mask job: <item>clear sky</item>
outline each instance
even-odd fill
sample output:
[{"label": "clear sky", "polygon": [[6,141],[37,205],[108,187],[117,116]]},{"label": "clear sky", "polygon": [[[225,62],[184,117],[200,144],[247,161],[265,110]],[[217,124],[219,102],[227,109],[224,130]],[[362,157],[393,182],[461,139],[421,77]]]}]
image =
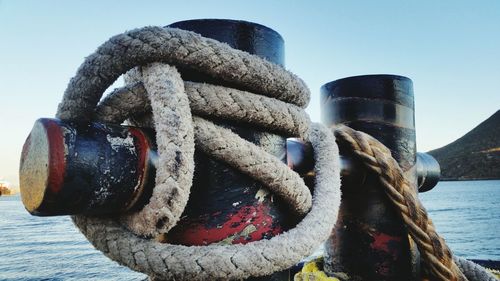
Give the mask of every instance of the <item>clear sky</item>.
[{"label": "clear sky", "polygon": [[319,121],[319,87],[327,82],[352,75],[386,73],[407,76],[414,81],[416,112],[417,144],[420,152],[443,146],[460,137],[500,108],[500,1],[284,1],[114,1],[46,1],[0,0],[0,178],[16,184],[21,147],[35,120],[40,117],[53,117],[66,85],[84,58],[111,36],[132,29],[148,25],[165,25],[181,20],[201,18],[223,18],[253,21],[275,29],[284,37],[286,46],[286,67],[301,77],[310,87],[313,96],[307,111],[314,121]]}]

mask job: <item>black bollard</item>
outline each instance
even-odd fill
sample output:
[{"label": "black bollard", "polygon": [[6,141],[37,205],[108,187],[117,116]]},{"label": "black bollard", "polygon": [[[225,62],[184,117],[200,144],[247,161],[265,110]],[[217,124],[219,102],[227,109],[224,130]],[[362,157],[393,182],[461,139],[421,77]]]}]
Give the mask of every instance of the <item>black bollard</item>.
[{"label": "black bollard", "polygon": [[[287,165],[306,179],[314,178],[314,163],[312,145],[301,140],[293,138],[287,139]],[[427,192],[436,186],[440,178],[440,166],[436,159],[429,154],[425,153],[417,152],[416,166],[418,192]],[[351,186],[355,186],[363,184],[367,174],[367,170],[361,162],[347,155],[340,155],[341,173],[341,177],[344,185]]]},{"label": "black bollard", "polygon": [[[234,169],[196,150],[195,155],[195,174],[188,204],[178,223],[165,237],[166,242],[190,246],[218,243],[223,244],[242,244],[263,239],[268,239],[294,227],[300,218],[292,216],[288,206],[268,191],[264,186]],[[284,66],[284,43],[282,37],[275,31],[259,24],[242,21],[210,19],[201,19],[178,22],[168,26],[199,33],[203,36],[226,43],[233,47],[261,57],[279,65]],[[117,155],[106,150],[111,144],[105,139],[107,135],[117,133],[112,130],[98,136],[99,141],[105,148],[95,150],[100,144],[90,142],[82,146],[81,159],[66,155],[64,145],[58,146],[56,150],[49,150],[41,156],[50,158],[58,153],[62,155],[57,163],[66,163],[70,165],[58,167],[58,182],[67,183],[78,170],[95,169],[79,181],[70,182],[77,188],[88,187],[87,182],[101,179],[98,173],[104,173],[109,166],[121,166],[110,159]],[[42,162],[34,173],[30,165],[33,154],[27,147],[21,170],[21,177],[26,177],[23,186],[29,188],[38,180],[38,188],[25,192],[25,203],[32,212],[39,215],[45,212],[57,214],[54,209],[41,207],[34,202],[47,202],[43,199],[55,199],[39,195],[60,191],[59,189],[52,190],[52,183],[41,180],[47,178],[51,179],[51,174],[44,171],[43,164],[51,165],[57,162]],[[259,129],[223,121],[215,121],[220,125],[230,128],[243,138],[261,147],[271,154],[286,162],[286,139],[282,136],[267,132]],[[120,204],[113,205],[114,197],[106,195],[100,203],[83,206],[76,203],[60,206],[70,213],[76,212],[75,208],[79,208],[86,213],[100,213],[130,211],[130,206],[127,202],[138,202],[143,198],[148,198],[143,193],[129,198],[119,197]],[[191,69],[177,67],[183,79],[193,81],[210,83],[247,90],[201,74]],[[132,161],[116,160],[123,164],[120,170],[137,169],[129,165],[140,162],[131,152],[135,149],[135,138],[129,152],[125,147],[116,152]],[[139,175],[128,175],[122,191],[130,195],[138,181]],[[289,271],[262,278],[255,278],[250,280],[288,280]],[[79,136],[87,132],[85,128],[80,127],[71,136]],[[76,198],[81,198],[88,203],[88,198],[83,195],[73,194]],[[110,191],[121,193],[115,186],[112,181]],[[96,189],[90,185],[89,194],[95,194]],[[73,166],[74,161],[81,161],[80,167]],[[107,162],[103,164],[97,160],[102,158]],[[100,169],[100,165],[104,165],[106,169]],[[34,190],[44,191],[35,194]],[[39,139],[44,139],[42,132]]]},{"label": "black bollard", "polygon": [[[41,119],[37,122],[24,148],[21,163],[21,186],[36,188],[23,192],[23,200],[29,211],[36,215],[121,213],[134,210],[144,205],[151,193],[154,175],[154,140],[152,132],[138,128],[97,124],[69,124],[56,120]],[[224,164],[196,150],[195,157],[196,169],[189,201],[180,221],[166,237],[166,242],[183,245],[240,244],[270,238],[294,226],[301,218],[291,217],[287,206],[268,192],[265,187]],[[408,241],[399,225],[390,222],[394,215],[380,194],[373,190],[376,180],[348,155],[344,155],[342,162],[345,168],[343,172],[344,199],[340,216],[342,225],[359,227],[350,215],[361,215],[366,226],[374,226],[375,232],[354,234],[358,237],[349,238],[340,230],[329,241],[336,241],[339,254],[332,254],[333,245],[328,250],[327,269],[336,270],[347,259],[337,245],[356,250],[352,241],[370,242],[371,251],[366,259],[360,259],[361,266],[353,269],[376,271],[360,274],[376,280],[409,280],[405,274],[415,268],[403,247],[408,248]],[[396,76],[366,76],[351,79],[377,80],[361,90],[374,91],[376,98],[354,95],[352,99],[339,93],[352,91],[348,83],[336,81],[337,85],[343,85],[338,92],[325,84],[323,106],[330,108],[324,119],[327,124],[344,123],[369,133],[380,139],[393,150],[398,161],[416,182],[413,117],[413,98],[409,79]],[[274,31],[258,24],[228,20],[194,20],[175,23],[170,26],[193,31],[229,44],[234,47],[254,54],[284,66],[283,38]],[[244,138],[262,147],[287,163],[307,179],[311,177],[307,146],[295,146],[283,137],[253,128],[219,120],[218,125],[227,126]],[[179,68],[183,79],[237,87],[205,76],[192,70]],[[352,197],[364,193],[362,201],[376,206],[375,214],[365,214],[365,204],[352,203]],[[289,280],[289,271],[250,280]],[[390,86],[377,88],[378,84],[383,84],[390,79],[393,92],[404,91],[385,97],[377,91],[390,92]],[[432,185],[431,177],[425,177],[428,187]],[[395,265],[383,263],[393,257]],[[423,174],[432,176],[423,165]],[[342,263],[331,260],[341,256]],[[365,264],[366,260],[375,262],[372,266]],[[348,272],[356,272],[347,267],[341,267]],[[33,159],[43,159],[39,163]]]},{"label": "black bollard", "polygon": [[[151,196],[158,157],[156,149],[154,132],[149,129],[127,126],[113,125],[94,122],[87,124],[67,122],[56,119],[41,118],[37,120],[23,148],[20,171],[21,193],[24,205],[32,215],[43,216],[50,216],[80,214],[95,215],[118,214],[141,209]],[[286,164],[303,177],[306,182],[312,184],[315,177],[312,145],[299,139],[289,138],[286,142]],[[419,187],[425,192],[437,183],[436,176],[439,177],[439,166],[432,156],[422,153],[417,153],[417,170]],[[360,161],[341,155],[341,174],[343,182],[355,186],[363,183],[366,177],[366,169]]]},{"label": "black bollard", "polygon": [[440,176],[440,166],[436,159],[432,155],[425,153],[417,153],[416,164],[417,173],[418,179],[417,184],[419,192],[426,192],[432,189],[439,182]]},{"label": "black bollard", "polygon": [[[342,181],[342,201],[336,226],[326,244],[325,268],[329,274],[340,272],[348,274],[351,280],[415,280],[418,274],[418,253],[413,245],[399,215],[389,201],[380,185],[377,177],[372,173],[368,172],[363,183],[355,185]],[[406,174],[416,186],[416,157],[413,91],[412,81],[405,77],[390,75],[368,75],[341,79],[322,85],[321,92],[322,120],[328,126],[343,124],[371,135],[387,146]],[[352,157],[347,149],[339,147],[341,154],[347,157]]]},{"label": "black bollard", "polygon": [[[264,239],[268,239],[294,226],[299,218],[291,217],[288,207],[277,198],[268,192],[266,188],[259,183],[235,170],[227,165],[211,158],[197,150],[195,154],[196,169],[189,201],[179,223],[166,235],[169,243],[188,245],[207,245],[213,243],[220,243],[237,244]],[[269,28],[258,24],[242,21],[210,19],[180,21],[168,26],[196,32],[205,37],[212,38],[228,44],[232,47],[254,54],[279,65],[284,65],[284,42],[281,36],[275,31]],[[285,160],[286,155],[285,138],[281,136],[245,126],[221,121],[217,124],[230,128],[243,138],[263,148],[280,159]],[[179,69],[184,80],[199,81],[234,87],[213,79],[191,70]]]},{"label": "black bollard", "polygon": [[34,215],[45,216],[78,214],[101,215],[119,213],[136,210],[144,205],[151,195],[155,176],[155,168],[151,160],[155,154],[156,146],[150,132],[146,129],[96,123],[84,124],[73,124],[54,119],[38,119],[35,124],[23,147],[20,165],[20,186],[22,201],[28,212]]}]

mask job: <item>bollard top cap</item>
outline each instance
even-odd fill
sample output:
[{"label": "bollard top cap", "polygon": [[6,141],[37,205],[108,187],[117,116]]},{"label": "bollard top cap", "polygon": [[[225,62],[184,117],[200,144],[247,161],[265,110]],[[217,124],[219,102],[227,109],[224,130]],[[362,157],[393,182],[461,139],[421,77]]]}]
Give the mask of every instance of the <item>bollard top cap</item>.
[{"label": "bollard top cap", "polygon": [[[60,126],[54,120],[48,119],[38,119],[35,123],[23,147],[21,157],[19,174],[20,178],[20,188],[22,201],[27,210],[32,214],[37,214],[48,199],[52,191],[56,191],[61,187],[64,170],[64,145]],[[49,135],[55,135],[55,138],[50,138]]]},{"label": "bollard top cap", "polygon": [[284,41],[281,35],[276,31],[266,26],[251,22],[238,20],[224,19],[193,19],[173,23],[167,26],[196,32],[205,37],[214,39],[218,41],[226,43],[232,47],[258,56],[278,65],[284,66],[285,62],[284,55]]},{"label": "bollard top cap", "polygon": [[414,109],[413,87],[413,83],[410,78],[398,75],[388,74],[372,74],[370,75],[364,75],[348,77],[329,82],[323,85],[320,90],[322,103],[329,98],[338,98],[351,97],[386,100]]}]

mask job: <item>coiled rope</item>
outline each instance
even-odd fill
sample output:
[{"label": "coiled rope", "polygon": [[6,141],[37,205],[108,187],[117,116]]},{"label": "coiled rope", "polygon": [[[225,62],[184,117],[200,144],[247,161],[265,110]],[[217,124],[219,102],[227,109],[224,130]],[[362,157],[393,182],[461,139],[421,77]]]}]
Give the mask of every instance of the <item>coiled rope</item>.
[{"label": "coiled rope", "polygon": [[[92,244],[110,258],[135,270],[146,273],[153,279],[207,280],[226,279],[237,279],[270,274],[290,267],[309,254],[328,237],[335,221],[340,200],[339,159],[334,136],[322,126],[310,122],[302,108],[309,102],[309,91],[302,80],[272,63],[191,32],[170,28],[146,27],[115,36],[105,43],[86,59],[70,82],[58,109],[57,117],[64,120],[83,122],[94,120],[119,124],[127,119],[136,120],[138,124],[155,126],[159,157],[155,188],[148,204],[138,212],[115,217],[73,216],[74,222]],[[268,240],[257,241],[244,245],[181,246],[157,242],[155,238],[168,232],[177,222],[187,202],[194,169],[194,145],[209,155],[226,163],[261,182],[291,205],[291,209],[304,218],[295,228]],[[402,217],[422,253],[429,276],[441,280],[494,280],[493,276],[484,275],[480,267],[458,258],[453,262],[450,250],[438,235],[415,194],[388,150],[371,137],[344,127],[335,130],[340,142],[346,143],[372,170],[378,173],[389,197],[401,212]],[[207,120],[211,118],[219,118],[250,124],[278,132],[288,137],[301,137],[311,142],[314,149],[316,180],[312,197],[300,177],[271,155],[255,145],[242,139],[234,133]],[[183,81],[174,66],[192,69],[240,88],[235,89],[213,85]],[[97,105],[105,90],[121,75],[128,71],[126,86],[113,92]]]},{"label": "coiled rope", "polygon": [[483,268],[467,260],[454,257],[442,237],[438,235],[432,221],[418,198],[417,191],[404,176],[402,169],[392,156],[390,150],[377,140],[369,135],[345,126],[338,126],[334,131],[337,141],[341,147],[345,147],[361,160],[367,168],[377,174],[386,194],[399,213],[408,230],[410,235],[416,243],[422,258],[425,273],[434,280],[444,280],[461,281],[465,280],[476,281],[493,281],[497,279]]},{"label": "coiled rope", "polygon": [[[110,258],[135,270],[146,273],[153,279],[200,280],[237,279],[271,274],[290,267],[315,250],[329,235],[335,221],[340,200],[339,157],[333,134],[323,126],[311,123],[302,108],[309,102],[309,90],[299,78],[278,66],[252,55],[231,48],[227,45],[191,32],[170,28],[146,27],[115,36],[99,47],[95,53],[87,57],[70,82],[58,109],[57,118],[84,123],[91,120],[119,123],[128,118],[151,111],[156,134],[159,156],[156,182],[150,202],[140,211],[115,218],[73,216],[74,222],[92,244]],[[259,181],[291,205],[290,209],[304,218],[296,227],[271,239],[252,242],[245,245],[230,245],[186,246],[161,243],[155,239],[173,227],[178,220],[187,202],[194,169],[193,152],[195,146],[215,158],[223,161]],[[208,121],[212,116],[259,126],[277,131],[286,136],[301,137],[313,143],[316,175],[314,191],[312,196],[301,178],[273,156],[227,129]],[[183,81],[174,66],[192,69],[254,93],[213,85]],[[127,76],[127,85],[115,91],[97,105],[105,89],[120,76],[135,67]]]}]

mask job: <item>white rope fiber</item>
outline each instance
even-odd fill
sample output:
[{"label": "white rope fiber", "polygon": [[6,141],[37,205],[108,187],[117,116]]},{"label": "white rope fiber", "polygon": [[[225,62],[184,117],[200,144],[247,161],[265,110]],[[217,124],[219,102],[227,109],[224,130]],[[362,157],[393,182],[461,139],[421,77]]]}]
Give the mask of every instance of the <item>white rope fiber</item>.
[{"label": "white rope fiber", "polygon": [[[303,81],[281,67],[258,57],[232,48],[227,45],[191,32],[170,28],[146,27],[114,36],[86,59],[70,82],[58,109],[57,118],[84,123],[92,120],[119,124],[126,120],[137,125],[155,127],[159,158],[155,186],[150,201],[140,211],[116,217],[73,216],[75,224],[93,245],[110,258],[133,269],[147,274],[154,280],[226,280],[268,275],[289,268],[314,251],[330,234],[336,220],[340,201],[340,168],[338,151],[333,134],[322,125],[312,124],[303,109],[308,104],[310,93]],[[188,201],[194,168],[194,145],[206,154],[229,165],[263,184],[288,204],[292,213],[303,218],[296,227],[269,239],[234,245],[183,246],[158,242],[157,237],[167,233],[178,221]],[[210,119],[224,120],[253,126],[280,134],[284,137],[300,137],[313,143],[316,179],[312,196],[300,177],[272,155],[254,144],[244,140],[230,130],[211,122]],[[238,89],[182,80],[175,66],[194,70],[237,87]],[[468,261],[455,258],[455,262],[470,281],[497,280],[482,268]],[[126,85],[114,91],[100,102],[103,93],[118,77],[126,73]]]},{"label": "white rope fiber", "polygon": [[[135,270],[148,274],[152,279],[183,280],[216,280],[237,279],[267,275],[289,268],[314,251],[329,235],[336,220],[340,200],[339,157],[333,134],[323,126],[311,123],[302,108],[309,102],[309,91],[301,79],[280,67],[258,57],[231,48],[227,45],[191,32],[170,28],[146,27],[115,36],[98,48],[96,52],[87,58],[69,84],[58,110],[57,117],[64,120],[84,122],[91,120],[119,123],[128,118],[146,114],[145,123],[155,126],[159,157],[159,166],[156,177],[156,185],[149,203],[140,211],[117,218],[74,216],[74,222],[92,244],[110,258]],[[292,211],[303,218],[296,227],[270,239],[235,245],[182,246],[157,242],[155,237],[166,233],[176,224],[186,205],[192,180],[194,165],[193,157],[194,145],[207,154],[226,163],[260,182],[290,205]],[[217,118],[249,124],[277,132],[286,137],[301,137],[313,143],[316,175],[314,191],[312,195],[300,177],[277,159],[254,144],[244,140],[230,130],[213,123],[205,118]],[[237,86],[246,91],[213,85],[183,81],[174,66],[192,69]],[[130,70],[124,87],[116,90],[96,106],[106,88],[121,75]]]}]

